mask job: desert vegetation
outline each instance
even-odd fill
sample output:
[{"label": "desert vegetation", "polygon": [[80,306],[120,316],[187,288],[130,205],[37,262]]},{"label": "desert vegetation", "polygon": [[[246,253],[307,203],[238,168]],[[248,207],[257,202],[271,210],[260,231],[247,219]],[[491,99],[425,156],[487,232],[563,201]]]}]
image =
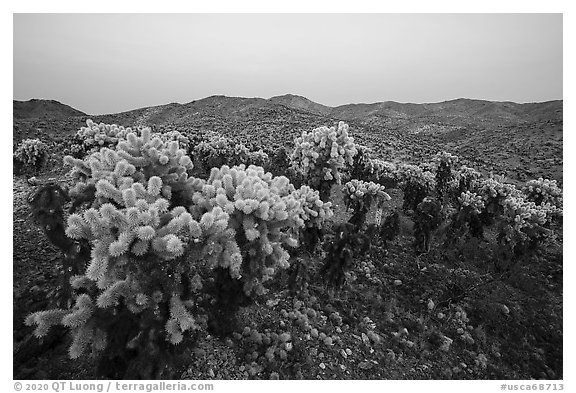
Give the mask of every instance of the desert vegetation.
[{"label": "desert vegetation", "polygon": [[[140,124],[153,114],[121,114],[122,125],[81,116],[43,121],[49,129],[64,128],[61,133],[36,133],[28,126],[41,120],[21,120],[15,126],[14,225],[14,378],[212,379],[562,379],[562,233],[563,197],[561,180],[551,177],[506,176],[456,149],[444,150],[436,142],[446,134],[397,134],[393,127],[371,119],[343,121],[281,106],[265,106],[225,126],[211,111],[192,125],[190,119],[168,124]],[[278,130],[273,141],[268,126]],[[527,172],[538,174],[549,166]]]}]

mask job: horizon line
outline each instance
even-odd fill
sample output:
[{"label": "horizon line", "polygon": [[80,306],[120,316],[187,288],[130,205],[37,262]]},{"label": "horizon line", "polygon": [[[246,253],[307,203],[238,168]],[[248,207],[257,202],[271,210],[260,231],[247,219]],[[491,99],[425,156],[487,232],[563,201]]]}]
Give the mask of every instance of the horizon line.
[{"label": "horizon line", "polygon": [[352,102],[335,106],[331,106],[320,103],[302,95],[290,93],[272,96],[267,98],[254,96],[253,97],[243,96],[229,96],[222,94],[215,94],[182,103],[176,101],[160,104],[150,105],[116,112],[100,113],[88,113],[72,105],[53,98],[30,98],[27,100],[21,100],[13,99],[13,102],[28,102],[36,100],[47,101],[53,101],[62,104],[91,116],[101,116],[125,113],[153,107],[158,107],[175,104],[180,105],[186,105],[194,102],[216,97],[250,99],[259,99],[267,101],[276,98],[288,96],[292,96],[305,99],[315,104],[323,106],[330,109],[334,109],[345,106],[354,105],[371,105],[388,103],[392,103],[410,105],[428,105],[437,104],[461,100],[478,101],[482,101],[496,103],[509,103],[521,105],[528,104],[540,104],[558,101],[563,101],[563,98],[540,101],[535,101],[519,102],[508,100],[492,100],[480,98],[474,98],[462,97],[447,99],[442,101],[428,102],[405,102],[390,100],[371,102]]}]

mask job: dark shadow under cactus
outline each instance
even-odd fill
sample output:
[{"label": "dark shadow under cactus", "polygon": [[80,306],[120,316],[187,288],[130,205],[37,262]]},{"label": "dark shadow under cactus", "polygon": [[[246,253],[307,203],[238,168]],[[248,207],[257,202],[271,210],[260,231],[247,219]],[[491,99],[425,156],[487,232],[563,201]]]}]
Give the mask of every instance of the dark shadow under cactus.
[{"label": "dark shadow under cactus", "polygon": [[208,316],[208,331],[218,337],[226,337],[238,329],[237,313],[241,307],[245,307],[251,303],[251,298],[245,294],[241,281],[230,276],[228,269],[219,267],[214,270],[214,281],[206,286],[206,291],[215,300],[215,304],[210,307],[210,312]]},{"label": "dark shadow under cactus", "polygon": [[326,282],[329,287],[341,288],[345,282],[345,273],[351,269],[353,265],[354,257],[368,251],[370,244],[370,239],[365,235],[358,231],[357,227],[349,223],[345,223],[339,225],[334,228],[334,234],[328,239],[327,246],[327,254],[319,273]]},{"label": "dark shadow under cactus", "polygon": [[35,223],[41,227],[48,240],[62,252],[62,264],[63,274],[61,280],[59,293],[55,300],[56,306],[62,306],[66,307],[72,296],[72,294],[69,282],[70,277],[82,273],[90,259],[90,245],[85,241],[76,241],[70,238],[66,234],[66,225],[64,215],[64,206],[70,199],[67,190],[55,182],[50,181],[37,187],[29,196],[28,200],[31,210],[31,215]]},{"label": "dark shadow under cactus", "polygon": [[[134,318],[134,314],[124,307],[120,307],[114,312],[103,311],[99,319],[104,329],[108,332],[109,341],[106,349],[99,357],[96,368],[96,377],[106,379],[169,379],[178,378],[174,374],[179,357],[189,347],[184,343],[174,345],[167,341],[163,323],[164,319],[149,311],[145,312],[138,318]],[[159,313],[169,313],[167,301],[163,306]],[[184,339],[188,341],[195,341],[195,336]]]},{"label": "dark shadow under cactus", "polygon": [[430,197],[426,197],[417,206],[414,216],[414,227],[415,247],[418,252],[425,253],[430,251],[432,237],[434,232],[440,225],[442,221],[441,213],[442,205],[435,199]]},{"label": "dark shadow under cactus", "polygon": [[300,236],[300,240],[301,246],[306,252],[310,253],[314,253],[317,247],[322,241],[324,234],[323,230],[322,230],[317,227],[313,226],[311,227],[306,227],[301,231]]}]

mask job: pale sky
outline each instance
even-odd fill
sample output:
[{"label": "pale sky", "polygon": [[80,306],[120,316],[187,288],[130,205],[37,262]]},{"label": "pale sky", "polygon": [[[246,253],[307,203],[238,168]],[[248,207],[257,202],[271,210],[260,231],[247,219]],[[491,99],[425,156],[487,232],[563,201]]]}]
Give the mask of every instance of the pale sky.
[{"label": "pale sky", "polygon": [[562,14],[14,14],[14,100],[25,100],[35,98],[54,99],[90,114],[112,113],[174,102],[184,103],[214,95],[267,98],[290,93],[304,96],[319,103],[334,106],[351,103],[390,101],[422,103],[464,98],[522,102],[538,102],[563,98],[562,59]]}]

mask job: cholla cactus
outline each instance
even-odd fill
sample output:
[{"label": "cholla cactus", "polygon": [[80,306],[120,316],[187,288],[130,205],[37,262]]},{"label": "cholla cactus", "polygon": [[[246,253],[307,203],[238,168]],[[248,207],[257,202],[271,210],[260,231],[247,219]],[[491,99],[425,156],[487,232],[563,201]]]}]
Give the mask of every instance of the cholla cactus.
[{"label": "cholla cactus", "polygon": [[539,179],[528,181],[522,189],[528,201],[534,202],[538,205],[548,203],[561,209],[563,205],[563,196],[562,189],[557,184],[556,180],[552,180],[540,178]]},{"label": "cholla cactus", "polygon": [[247,165],[250,164],[261,166],[265,164],[268,159],[268,155],[261,150],[255,151],[251,151],[243,144],[217,134],[210,134],[207,140],[203,141],[194,147],[192,154],[194,158],[203,169],[203,174],[209,175],[211,168],[219,168],[225,164],[231,166],[243,164]]},{"label": "cholla cactus", "polygon": [[486,213],[494,218],[500,216],[503,212],[505,199],[509,197],[520,197],[520,192],[513,184],[504,183],[504,179],[502,177],[494,176],[480,182],[477,193],[479,195],[483,198],[486,208]]},{"label": "cholla cactus", "polygon": [[374,169],[372,160],[371,156],[372,150],[368,147],[360,144],[356,144],[357,153],[354,155],[350,173],[351,178],[359,179],[363,180],[368,181],[372,180],[374,175]]},{"label": "cholla cactus", "polygon": [[398,175],[398,166],[394,163],[378,159],[372,159],[371,162],[372,170],[374,174],[374,181],[388,188],[395,188],[397,185],[399,180]]},{"label": "cholla cactus", "polygon": [[441,165],[445,165],[448,167],[453,168],[459,161],[459,157],[448,152],[442,151],[436,154],[433,159],[434,163],[438,169]]},{"label": "cholla cactus", "polygon": [[[122,347],[109,349],[107,357],[125,351],[124,345],[139,348],[138,361],[153,359],[147,351],[154,347],[156,352],[167,343],[177,344],[183,340],[185,332],[197,330],[204,320],[196,311],[194,291],[199,288],[195,265],[186,260],[188,255],[200,256],[206,243],[219,240],[227,226],[228,215],[218,208],[206,212],[196,220],[187,209],[188,200],[184,197],[202,186],[202,181],[187,176],[193,165],[175,140],[166,144],[158,138],[150,139],[150,129],[143,129],[140,136],[131,132],[113,149],[103,148],[83,161],[66,156],[66,162],[73,165],[72,173],[78,183],[71,193],[73,197],[82,197],[85,190],[92,187],[94,191],[89,208],[81,213],[69,215],[66,233],[70,238],[88,242],[91,246],[91,260],[84,274],[73,279],[72,286],[85,292],[77,298],[74,309],[45,311],[33,314],[27,319],[27,323],[37,325],[36,334],[42,337],[51,325],[59,323],[71,329],[73,340],[69,352],[74,359],[89,350],[99,352],[108,349],[111,342]],[[128,320],[134,321],[126,327],[122,326]]]},{"label": "cholla cactus", "polygon": [[503,211],[502,217],[503,221],[498,238],[500,242],[509,246],[516,256],[520,256],[529,251],[534,249],[540,244],[555,238],[554,231],[549,229],[551,222],[557,217],[562,214],[560,209],[548,203],[544,203],[540,205],[516,195],[509,195],[502,201]]},{"label": "cholla cactus", "polygon": [[274,276],[279,269],[287,268],[289,255],[284,246],[294,247],[298,244],[296,236],[297,229],[304,226],[303,213],[302,208],[294,188],[286,177],[274,177],[269,173],[265,173],[262,167],[240,165],[231,168],[227,166],[212,169],[210,177],[199,191],[195,192],[193,196],[194,208],[196,212],[211,211],[218,208],[230,216],[227,229],[234,237],[223,238],[213,244],[209,244],[208,260],[212,265],[229,269],[230,275],[242,281],[246,295],[266,293],[263,284]]},{"label": "cholla cactus", "polygon": [[475,193],[469,191],[465,191],[467,192],[462,192],[458,200],[461,207],[470,209],[470,211],[476,214],[480,214],[483,210],[485,206],[483,198]]},{"label": "cholla cactus", "polygon": [[70,156],[63,158],[66,164],[73,166],[71,176],[78,181],[70,192],[71,198],[78,198],[91,188],[96,187],[94,207],[110,202],[122,202],[124,189],[129,188],[135,183],[140,183],[142,187],[147,187],[150,178],[157,177],[161,180],[160,196],[172,202],[177,200],[179,205],[185,205],[186,195],[201,185],[201,181],[189,176],[193,167],[191,160],[175,141],[163,142],[158,138],[151,139],[151,132],[149,128],[143,129],[139,137],[133,132],[126,135],[126,140],[119,141],[116,150],[104,148],[94,153],[85,160],[76,159]]},{"label": "cholla cactus", "polygon": [[454,173],[453,173],[455,165],[458,163],[459,159],[458,157],[449,153],[443,151],[436,154],[434,158],[434,162],[436,166],[436,187],[438,194],[440,198],[447,198],[450,187],[451,182],[455,177]]},{"label": "cholla cactus", "polygon": [[485,202],[481,195],[469,191],[465,191],[460,194],[456,200],[457,211],[452,216],[447,231],[448,235],[445,241],[445,246],[453,247],[455,243],[462,241],[466,241],[469,235],[476,238],[484,238],[484,223],[481,218],[485,211]]},{"label": "cholla cactus", "polygon": [[23,165],[35,169],[39,169],[45,162],[48,156],[48,146],[43,142],[38,139],[24,139],[18,146],[14,154],[14,159]]},{"label": "cholla cactus", "polygon": [[346,207],[352,209],[354,212],[350,222],[361,227],[365,222],[365,218],[368,211],[375,202],[379,205],[386,201],[391,199],[389,195],[384,191],[385,187],[371,182],[365,182],[357,179],[353,179],[344,185],[343,191],[344,193],[344,200]]},{"label": "cholla cactus", "polygon": [[130,127],[126,128],[113,124],[106,124],[102,123],[98,124],[94,123],[90,118],[86,122],[87,126],[79,129],[73,138],[73,141],[70,147],[70,153],[75,157],[80,158],[88,153],[96,151],[103,147],[114,147],[121,140],[125,138],[128,133],[133,132]]},{"label": "cholla cactus", "polygon": [[404,199],[403,208],[406,210],[410,210],[415,211],[419,203],[426,197],[431,195],[436,185],[435,177],[433,173],[429,171],[426,171],[417,166],[408,164],[403,164],[398,167],[399,188],[404,192]]},{"label": "cholla cactus", "polygon": [[187,135],[175,130],[171,130],[163,133],[157,132],[159,133],[154,133],[152,137],[157,137],[161,139],[165,143],[173,141],[177,141],[179,145],[179,148],[187,152],[191,146],[191,142]]},{"label": "cholla cactus", "polygon": [[324,202],[320,199],[319,192],[305,185],[303,185],[293,193],[294,197],[299,201],[301,208],[301,217],[305,223],[305,227],[301,231],[300,237],[302,246],[310,252],[314,251],[316,247],[321,241],[323,237],[323,229],[327,221],[334,215],[331,202]]},{"label": "cholla cactus", "polygon": [[450,183],[450,188],[452,193],[455,197],[459,197],[462,193],[467,191],[474,192],[478,189],[481,184],[482,174],[476,170],[472,168],[463,165],[459,169],[454,175],[453,179]]},{"label": "cholla cactus", "polygon": [[538,225],[545,225],[549,220],[548,214],[546,209],[539,208],[534,202],[530,202],[520,198],[510,196],[503,201],[504,211],[504,218],[510,222],[516,230],[521,231],[526,228],[532,228]]},{"label": "cholla cactus", "polygon": [[291,157],[292,167],[306,178],[309,186],[320,191],[321,200],[328,201],[330,186],[335,183],[340,184],[343,170],[353,164],[353,158],[357,152],[353,137],[348,136],[348,125],[340,121],[337,127],[319,127],[308,133],[304,131],[301,136],[295,139],[295,147]]},{"label": "cholla cactus", "polygon": [[[211,234],[226,226],[220,223],[219,218],[227,218],[226,214],[216,209],[205,214],[199,222],[193,219],[190,213],[182,206],[169,210],[169,201],[160,197],[163,181],[158,177],[151,177],[146,188],[139,182],[120,190],[108,182],[100,191],[115,203],[105,203],[96,208],[90,208],[82,214],[73,214],[68,219],[67,235],[75,240],[85,239],[92,245],[91,260],[85,274],[72,280],[72,287],[85,288],[86,292],[76,299],[76,308],[66,311],[33,313],[27,320],[27,324],[37,324],[36,335],[43,336],[50,324],[55,324],[56,314],[62,317],[60,323],[72,329],[73,343],[70,349],[70,357],[75,358],[83,354],[88,347],[97,352],[107,348],[107,336],[114,333],[106,328],[110,322],[102,319],[103,313],[97,310],[119,310],[126,308],[137,317],[146,318],[144,310],[161,310],[163,302],[170,301],[170,315],[164,315],[166,341],[176,344],[182,340],[182,333],[189,329],[197,329],[198,325],[183,301],[179,297],[191,295],[182,291],[182,283],[193,281],[193,268],[187,263],[166,264],[181,257],[190,246],[205,237],[209,239]],[[121,194],[121,199],[114,198]],[[161,313],[157,316],[162,321]]]},{"label": "cholla cactus", "polygon": [[324,202],[320,199],[318,191],[313,189],[308,186],[302,186],[293,193],[294,197],[300,202],[301,210],[301,218],[304,220],[306,227],[314,227],[321,228],[325,225],[326,221],[333,216],[332,206],[332,202]]},{"label": "cholla cactus", "polygon": [[442,217],[441,204],[434,198],[430,197],[426,197],[417,205],[414,217],[414,228],[415,246],[418,252],[429,252],[430,250],[432,240],[434,231],[439,227],[442,222]]}]

